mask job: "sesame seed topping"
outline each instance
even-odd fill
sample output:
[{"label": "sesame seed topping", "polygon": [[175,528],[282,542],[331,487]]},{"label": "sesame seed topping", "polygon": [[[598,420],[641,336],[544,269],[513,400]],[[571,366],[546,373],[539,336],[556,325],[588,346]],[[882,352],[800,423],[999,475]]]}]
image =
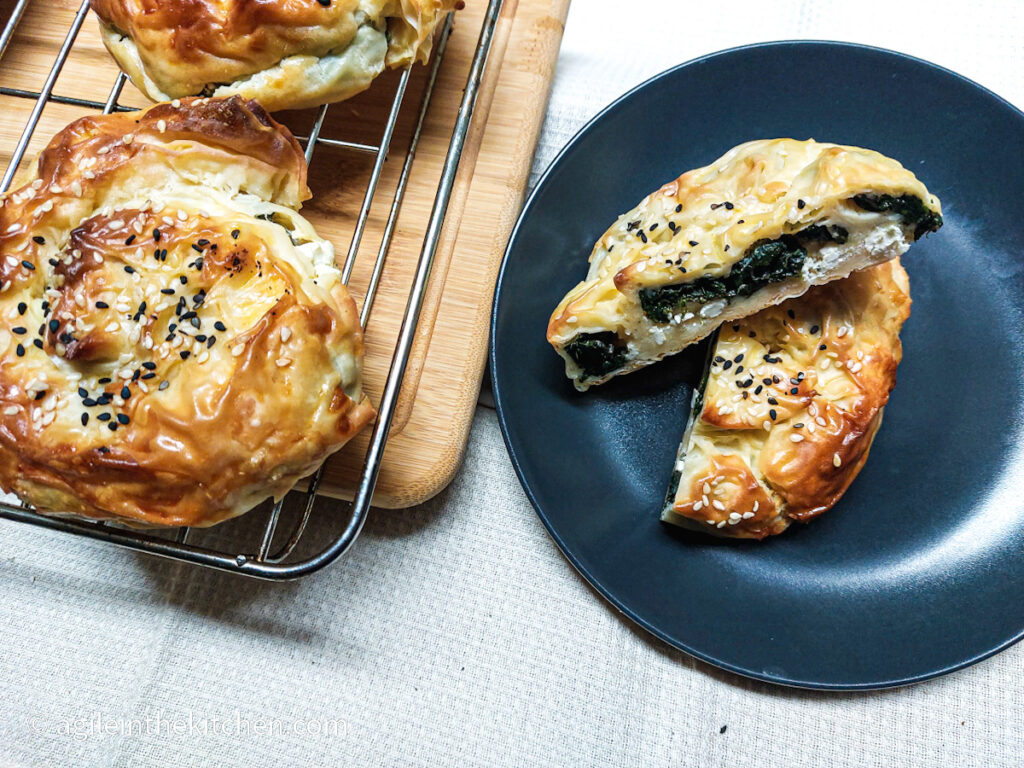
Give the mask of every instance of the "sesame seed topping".
[{"label": "sesame seed topping", "polygon": [[838,453],[834,453],[833,458],[833,465],[838,468],[842,465],[842,461]]},{"label": "sesame seed topping", "polygon": [[795,443],[798,443],[804,440],[803,435],[797,434],[790,434],[790,440]]}]

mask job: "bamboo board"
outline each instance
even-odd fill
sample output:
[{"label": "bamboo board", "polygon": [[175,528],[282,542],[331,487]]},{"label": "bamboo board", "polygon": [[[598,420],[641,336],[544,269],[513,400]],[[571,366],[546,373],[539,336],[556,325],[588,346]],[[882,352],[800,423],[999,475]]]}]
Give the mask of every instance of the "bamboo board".
[{"label": "bamboo board", "polygon": [[[501,255],[519,210],[546,103],[569,0],[505,0],[428,288],[415,340],[374,497],[375,506],[402,508],[423,502],[445,488],[461,463],[485,364],[491,299]],[[375,403],[385,381],[444,158],[486,7],[484,0],[469,0],[456,17],[410,177],[409,185],[366,331],[365,387]],[[334,243],[340,261],[345,257],[374,157],[320,145],[310,168],[309,183],[314,196],[302,210],[321,234]],[[33,0],[0,64],[0,87],[39,91],[78,7],[78,0]],[[349,286],[360,306],[370,276],[426,79],[425,66],[414,70]],[[119,72],[100,42],[96,19],[89,15],[55,87],[54,94],[104,102]],[[372,144],[378,143],[398,78],[393,72],[380,78],[368,92],[330,108],[320,136]],[[367,430],[328,461],[321,492],[346,498],[358,481],[369,435]],[[0,168],[6,167],[34,101],[0,94]],[[22,168],[63,125],[93,110],[50,102],[45,108]],[[275,115],[300,135],[307,134],[315,112],[303,111]],[[143,107],[148,101],[128,84],[118,103]],[[11,14],[14,0],[0,0],[0,28]]]}]

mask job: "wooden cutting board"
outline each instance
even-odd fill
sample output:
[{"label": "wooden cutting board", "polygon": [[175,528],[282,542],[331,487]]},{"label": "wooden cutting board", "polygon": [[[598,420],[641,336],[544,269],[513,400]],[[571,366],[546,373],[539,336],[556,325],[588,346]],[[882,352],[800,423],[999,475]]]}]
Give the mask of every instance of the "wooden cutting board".
[{"label": "wooden cutting board", "polygon": [[[421,503],[446,487],[461,463],[485,364],[490,307],[499,262],[519,209],[547,100],[569,0],[505,0],[429,284],[416,337],[374,496],[375,506],[399,508]],[[442,64],[379,289],[366,330],[365,388],[376,403],[386,377],[445,154],[486,8],[485,0],[469,0],[459,13]],[[332,240],[341,261],[345,257],[374,157],[320,145],[309,170],[312,198],[302,210],[322,235]],[[77,0],[32,0],[0,65],[0,86],[39,91],[79,5]],[[419,65],[414,72],[349,285],[360,305],[368,283],[425,84],[427,68]],[[99,40],[96,18],[89,15],[55,87],[54,94],[105,102],[118,71]],[[377,144],[398,79],[394,72],[379,79],[368,92],[330,108],[320,136]],[[328,461],[322,491],[346,498],[359,478],[369,433],[361,435]],[[6,166],[34,101],[0,94],[0,169]],[[50,102],[45,109],[26,157],[31,158],[67,123],[93,110]],[[276,115],[298,134],[306,134],[315,112],[303,111]],[[148,101],[128,84],[118,103],[143,107]],[[0,0],[0,28],[10,15],[15,1]]]}]

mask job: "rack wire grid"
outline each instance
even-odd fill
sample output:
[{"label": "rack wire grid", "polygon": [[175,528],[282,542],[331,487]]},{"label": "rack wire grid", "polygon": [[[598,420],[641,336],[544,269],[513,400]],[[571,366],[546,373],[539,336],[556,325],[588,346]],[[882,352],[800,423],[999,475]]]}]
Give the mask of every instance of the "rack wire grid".
[{"label": "rack wire grid", "polygon": [[[341,529],[311,555],[295,553],[321,498],[317,493],[322,475],[322,467],[308,479],[305,491],[295,490],[275,503],[265,502],[266,520],[254,551],[229,540],[214,547],[190,542],[196,529],[180,528],[163,531],[140,531],[111,523],[39,515],[28,506],[0,501],[0,517],[106,542],[150,554],[268,580],[294,579],[311,573],[335,561],[353,545],[365,522],[409,357],[427,285],[503,0],[489,0],[444,162],[389,369],[356,491]],[[0,87],[0,94],[34,100],[34,104],[0,183],[0,194],[8,191],[47,103],[57,103],[98,110],[105,114],[135,109],[118,103],[127,77],[119,73],[104,103],[54,94],[53,89],[89,12],[89,0],[82,1],[40,91]],[[348,284],[409,82],[411,69],[405,69],[401,74],[378,144],[365,144],[320,136],[329,105],[320,106],[308,136],[296,136],[304,146],[306,162],[311,163],[318,145],[375,156],[372,169],[342,268],[343,281]],[[449,14],[440,30],[405,159],[402,165],[360,315],[362,327],[366,326],[378,288],[436,80],[452,28],[453,16]],[[31,0],[18,0],[0,35],[1,60]],[[304,494],[305,498],[296,511],[289,534],[278,530],[287,501]],[[249,518],[262,512],[259,507],[242,517]],[[273,544],[283,538],[276,550]]]}]

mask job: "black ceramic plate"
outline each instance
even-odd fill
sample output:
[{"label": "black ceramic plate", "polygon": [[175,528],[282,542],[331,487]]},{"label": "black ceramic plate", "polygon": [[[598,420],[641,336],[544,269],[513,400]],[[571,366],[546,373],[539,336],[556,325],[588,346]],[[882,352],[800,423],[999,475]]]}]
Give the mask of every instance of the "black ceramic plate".
[{"label": "black ceramic plate", "polygon": [[[659,638],[710,663],[754,678],[803,687],[842,689],[887,687],[920,681],[973,663],[1017,641],[1024,631],[1024,329],[1024,114],[982,87],[939,67],[896,53],[846,43],[786,42],[743,47],[705,57],[667,71],[620,98],[586,126],[557,157],[530,198],[511,239],[498,283],[493,319],[491,361],[499,418],[515,468],[536,510],[568,560],[616,607]],[[617,216],[682,171],[707,164],[739,142],[784,135],[876,148],[913,170],[944,203],[945,228],[914,245],[903,260],[911,279],[913,310],[902,335],[905,353],[898,381],[867,465],[841,502],[818,520],[761,543],[722,541],[669,528],[658,521],[660,508],[704,352],[701,347],[579,395],[544,338],[548,315],[566,291],[584,276],[591,245]]]}]

